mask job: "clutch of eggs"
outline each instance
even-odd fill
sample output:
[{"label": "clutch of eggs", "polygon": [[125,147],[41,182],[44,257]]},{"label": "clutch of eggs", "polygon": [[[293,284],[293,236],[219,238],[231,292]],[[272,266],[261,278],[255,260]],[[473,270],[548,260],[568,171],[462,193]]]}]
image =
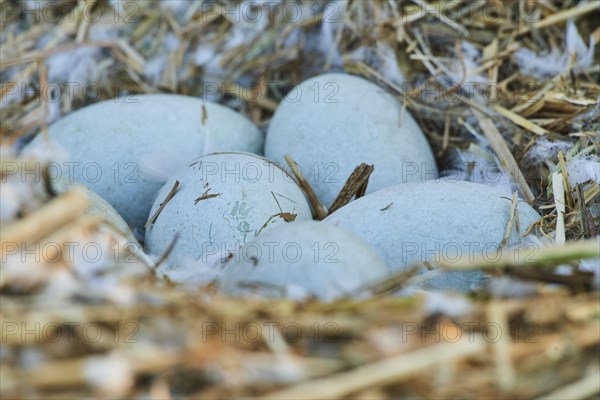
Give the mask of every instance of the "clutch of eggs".
[{"label": "clutch of eggs", "polygon": [[364,79],[346,74],[332,73],[316,76],[302,83],[289,93],[279,105],[270,124],[265,142],[265,157],[284,165],[284,154],[290,154],[295,161],[321,201],[327,208],[331,205],[355,167],[362,163],[374,164],[375,169],[369,179],[368,193],[398,184],[436,178],[438,173],[432,151],[422,131],[408,111],[404,110],[399,102],[382,88]]},{"label": "clutch of eggs", "polygon": [[292,178],[281,168],[264,158],[248,153],[214,153],[199,158],[177,173],[163,186],[157,194],[150,212],[145,244],[148,251],[153,255],[160,256],[170,251],[161,271],[174,281],[198,280],[203,271],[202,266],[210,265],[216,268],[238,251],[239,247],[263,232],[277,225],[292,224],[296,221],[312,219],[311,209],[303,193]]},{"label": "clutch of eggs", "polygon": [[[139,228],[146,226],[145,250],[157,257],[165,256],[158,272],[177,282],[204,282],[217,279],[220,292],[230,295],[260,295],[270,297],[313,297],[327,301],[356,293],[391,273],[419,263],[434,268],[441,257],[447,262],[467,255],[496,257],[511,217],[511,199],[503,197],[491,187],[467,182],[436,180],[437,169],[431,149],[416,122],[394,97],[362,78],[341,74],[324,74],[303,82],[281,102],[270,124],[265,146],[266,159],[252,154],[262,152],[263,136],[247,118],[223,106],[180,95],[144,95],[101,102],[67,115],[50,126],[48,137],[69,152],[70,162],[62,164],[54,183],[55,192],[69,190],[74,180],[88,186],[92,212],[101,215],[128,238],[134,239],[127,225]],[[319,223],[312,220],[311,210],[302,190],[282,168],[285,153],[292,156],[324,205],[330,206],[354,168],[363,162],[375,165],[366,196],[347,204]],[[431,289],[470,291],[480,286],[486,277],[481,271],[440,273],[422,267],[419,286]],[[519,202],[506,248],[523,245],[527,228],[541,217],[528,204]],[[44,146],[46,138],[39,134],[28,146]]]},{"label": "clutch of eggs", "polygon": [[[188,96],[161,94],[131,96],[103,101],[78,110],[58,120],[49,127],[48,134],[50,140],[55,142],[66,150],[70,159],[60,165],[62,176],[84,184],[110,203],[132,227],[142,228],[146,221],[153,197],[170,175],[203,154],[219,151],[243,151],[260,153],[263,145],[263,137],[256,127],[244,116],[224,106]],[[44,135],[38,135],[28,146],[46,146]]]}]

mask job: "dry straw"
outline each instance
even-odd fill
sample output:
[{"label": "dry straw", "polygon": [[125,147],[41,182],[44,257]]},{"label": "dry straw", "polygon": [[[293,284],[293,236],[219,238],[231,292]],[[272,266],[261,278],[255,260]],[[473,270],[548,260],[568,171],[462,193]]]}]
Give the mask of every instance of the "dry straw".
[{"label": "dry straw", "polygon": [[[1,2],[3,36],[0,44],[2,172],[2,185],[31,185],[37,194],[45,192],[44,179],[15,183],[15,164],[26,171],[36,168],[37,160],[5,157],[4,149],[42,130],[52,119],[96,101],[128,93],[174,92],[196,96],[209,95],[238,109],[264,128],[287,91],[305,78],[323,72],[326,66],[364,76],[394,94],[422,126],[442,166],[458,151],[481,150],[508,172],[523,198],[541,210],[543,218],[535,228],[554,243],[530,257],[505,250],[497,261],[474,259],[442,266],[446,269],[482,269],[503,279],[511,277],[530,283],[528,297],[502,299],[487,291],[468,297],[421,294],[403,298],[392,295],[414,276],[415,268],[371,287],[378,295],[367,300],[344,299],[331,303],[229,299],[214,295],[214,287],[184,288],[159,279],[154,272],[157,263],[131,247],[100,218],[88,216],[85,194],[76,190],[57,197],[23,198],[14,219],[2,222],[0,389],[2,396],[52,398],[80,397],[295,398],[592,398],[599,393],[598,364],[600,302],[590,274],[580,268],[598,255],[598,215],[593,212],[600,190],[598,181],[570,183],[569,164],[576,160],[592,160],[598,153],[599,70],[597,57],[587,66],[583,51],[590,37],[600,42],[600,3],[559,0],[498,2],[372,1],[320,2],[300,8],[303,17],[293,20],[278,14],[287,3],[270,3],[272,17],[253,23],[237,19],[232,5],[211,6],[212,2],[109,2],[93,1],[60,2],[39,20],[13,6],[15,2]],[[83,85],[94,82],[102,89],[96,95],[78,90],[53,102],[45,101],[39,88],[74,77]],[[560,71],[528,76],[519,60],[525,48],[541,56],[556,54]],[[103,267],[67,256],[70,243],[96,245],[106,253],[118,249],[119,257],[103,260]],[[355,171],[333,209],[362,194],[373,167],[362,165]],[[565,33],[572,22],[583,44],[565,59],[565,43],[579,43]],[[306,183],[304,187],[320,219],[328,213]],[[560,155],[542,147],[566,142],[569,146]],[[471,92],[462,89],[469,82],[492,83]],[[24,260],[14,248],[34,245]],[[571,266],[570,276],[555,272],[556,265]],[[288,161],[300,185],[303,181],[290,156]],[[96,21],[85,17],[90,10],[106,17]],[[541,161],[532,162],[531,152],[544,154]],[[262,83],[249,89],[247,82]]]}]

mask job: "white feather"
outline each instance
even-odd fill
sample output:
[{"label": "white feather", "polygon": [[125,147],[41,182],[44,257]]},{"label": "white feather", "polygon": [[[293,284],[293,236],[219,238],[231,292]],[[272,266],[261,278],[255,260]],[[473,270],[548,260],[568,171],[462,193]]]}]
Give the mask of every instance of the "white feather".
[{"label": "white feather", "polygon": [[16,156],[16,151],[14,147],[9,145],[4,144],[0,144],[0,159],[6,160],[4,159],[12,158]]},{"label": "white feather", "polygon": [[42,135],[42,140],[32,143],[23,150],[21,154],[22,157],[30,157],[36,159],[42,164],[51,162],[58,163],[63,163],[69,161],[70,157],[69,153],[65,148],[55,141],[50,139],[42,133],[39,134]]},{"label": "white feather", "polygon": [[194,56],[195,64],[199,66],[203,66],[209,63],[215,56],[217,52],[216,48],[214,46],[206,45],[200,45],[197,49]]},{"label": "white feather", "polygon": [[592,272],[594,273],[593,284],[596,290],[600,289],[600,257],[595,259],[588,259],[580,261],[580,269],[583,271]]},{"label": "white feather", "polygon": [[480,65],[479,61],[481,57],[480,50],[471,43],[467,41],[461,41],[461,48],[463,55],[462,60],[464,63],[464,67],[462,63],[452,62],[450,66],[451,76],[453,80],[452,84],[456,84],[460,82],[464,79],[467,83],[471,84],[475,82],[484,85],[489,83],[489,79],[480,74],[476,74],[475,71],[480,70]]},{"label": "white feather", "polygon": [[567,170],[569,178],[569,183],[571,187],[574,187],[578,184],[582,184],[589,181],[595,182],[600,184],[600,162],[589,159],[577,159],[567,162]]},{"label": "white feather", "polygon": [[555,158],[561,150],[565,155],[573,146],[573,144],[565,141],[551,141],[546,138],[539,138],[527,153],[525,157],[528,161],[536,165],[542,163],[547,160]]},{"label": "white feather", "polygon": [[48,57],[46,61],[48,68],[48,80],[53,83],[60,84],[67,82],[73,82],[81,84],[90,81],[90,77],[96,66],[101,53],[98,48],[86,46],[81,46],[69,51],[61,52]]},{"label": "white feather", "polygon": [[0,282],[2,282],[2,286],[9,285],[13,288],[18,289],[23,289],[28,290],[46,281],[49,273],[49,270],[45,264],[41,263],[33,251],[23,252],[19,251],[13,254],[13,247],[4,249],[11,252],[3,254],[3,262],[0,266]]},{"label": "white feather", "polygon": [[494,297],[503,298],[521,298],[534,296],[537,293],[536,284],[505,276],[498,277],[494,277],[486,282],[486,286],[489,291]]},{"label": "white feather", "polygon": [[150,58],[144,65],[144,75],[151,84],[156,85],[161,81],[163,73],[168,61],[168,54],[163,54],[158,56]]},{"label": "white feather", "polygon": [[202,260],[191,260],[181,263],[175,268],[171,268],[163,264],[157,271],[158,274],[167,276],[169,280],[179,283],[192,288],[196,288],[200,286],[206,285],[219,279],[223,270],[231,259],[232,255],[230,251],[222,250],[214,254],[204,255]]},{"label": "white feather", "polygon": [[377,47],[378,53],[381,63],[379,70],[383,75],[385,77],[391,81],[397,84],[402,84],[405,80],[403,75],[398,66],[395,51],[387,43],[383,42],[378,42]]},{"label": "white feather", "polygon": [[326,60],[329,59],[331,53],[331,66],[336,68],[341,67],[343,63],[340,52],[335,43],[335,39],[340,22],[341,23],[343,16],[343,12],[347,5],[347,0],[336,0],[326,5],[324,13],[324,18],[321,27],[321,35],[319,43],[319,48]]},{"label": "white feather", "polygon": [[177,17],[183,17],[190,6],[192,2],[188,0],[161,0],[159,3],[160,8],[163,10],[169,10]]},{"label": "white feather", "polygon": [[18,192],[14,186],[15,185],[8,182],[0,182],[0,204],[2,205],[0,208],[0,223],[3,223],[11,221],[16,218],[21,206],[21,199]]},{"label": "white feather", "polygon": [[575,57],[576,63],[585,70],[589,69],[593,65],[595,44],[593,38],[590,36],[590,46],[586,46],[583,40],[579,34],[574,23],[571,20],[567,25],[567,31],[564,51],[555,48],[549,53],[542,55],[535,52],[527,48],[522,48],[515,52],[513,56],[523,74],[541,78],[552,76],[565,72],[571,61],[571,57]]},{"label": "white feather", "polygon": [[471,145],[468,150],[457,150],[456,157],[449,169],[442,171],[441,175],[443,179],[455,181],[460,180],[483,184],[494,187],[500,192],[506,196],[510,197],[516,190],[516,186],[511,177],[500,164],[499,160],[492,154],[475,145]]},{"label": "white feather", "polygon": [[55,301],[61,299],[67,299],[82,289],[81,283],[76,280],[71,271],[65,268],[53,268],[48,280],[44,289],[40,294],[40,301],[44,302],[47,301]]},{"label": "white feather", "polygon": [[85,362],[82,372],[89,384],[106,396],[115,398],[124,396],[134,383],[134,374],[132,366],[129,360],[119,353],[114,352],[106,356],[93,356],[88,358]]}]

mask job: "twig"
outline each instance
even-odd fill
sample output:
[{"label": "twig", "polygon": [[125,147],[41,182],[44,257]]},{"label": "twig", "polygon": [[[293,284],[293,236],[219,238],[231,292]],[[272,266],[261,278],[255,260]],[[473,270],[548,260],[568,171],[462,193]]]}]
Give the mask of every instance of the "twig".
[{"label": "twig", "polygon": [[329,209],[329,214],[331,214],[351,201],[352,197],[356,196],[357,198],[361,197],[365,193],[369,178],[374,169],[375,166],[362,163],[355,168],[347,180],[345,184]]}]

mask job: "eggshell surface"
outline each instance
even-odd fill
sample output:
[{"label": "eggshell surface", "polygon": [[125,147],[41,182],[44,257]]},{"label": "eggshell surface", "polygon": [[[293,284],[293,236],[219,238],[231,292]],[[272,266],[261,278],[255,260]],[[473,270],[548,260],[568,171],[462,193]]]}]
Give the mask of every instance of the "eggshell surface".
[{"label": "eggshell surface", "polygon": [[[281,224],[292,224],[298,221],[312,218],[311,210],[302,191],[286,172],[264,158],[244,153],[216,153],[199,158],[174,176],[158,192],[150,213],[151,218],[164,202],[165,204],[155,220],[146,230],[146,249],[157,257],[164,254],[177,236],[177,240],[166,260],[162,271],[168,274],[179,269],[192,269],[187,278],[193,279],[194,264],[208,264],[217,258],[223,262],[241,246],[259,234]],[[180,185],[171,199],[165,203],[167,196],[172,190],[177,180]],[[171,276],[182,276],[176,272]]]},{"label": "eggshell surface", "polygon": [[437,178],[438,171],[431,149],[422,131],[408,111],[404,110],[399,102],[382,88],[364,79],[346,74],[331,73],[314,77],[302,83],[289,93],[278,107],[269,127],[265,143],[265,157],[286,166],[284,155],[289,153],[297,163],[304,175],[326,207],[331,205],[355,167],[364,162],[376,166],[370,178],[367,191],[372,192],[401,183]]},{"label": "eggshell surface", "polygon": [[332,225],[327,225],[314,221],[302,221],[297,223],[278,226],[263,234],[245,245],[234,261],[226,266],[219,282],[219,290],[225,294],[237,296],[256,294],[267,297],[288,297],[297,298],[315,297],[321,300],[328,301],[344,296],[358,295],[359,290],[385,277],[388,273],[382,258],[360,238],[351,232]]},{"label": "eggshell surface", "polygon": [[84,187],[89,203],[88,215],[93,215],[102,217],[115,230],[132,243],[139,245],[129,227],[122,217],[118,213],[109,203],[92,190],[78,183],[72,182],[65,178],[53,179],[51,181],[52,188],[55,193],[60,194],[78,187]]},{"label": "eggshell surface", "polygon": [[[365,240],[383,257],[388,268],[395,271],[407,268],[415,263],[427,262],[434,268],[437,262],[457,262],[460,257],[483,257],[494,259],[506,232],[511,212],[511,199],[505,197],[490,186],[461,181],[434,180],[421,183],[413,183],[391,187],[368,195],[343,207],[324,219],[321,223],[337,225],[353,231]],[[423,268],[422,272],[436,277],[426,280],[424,287],[468,291],[483,283],[484,274],[477,272],[450,272],[441,274]],[[517,206],[519,233],[514,223],[507,248],[517,246],[521,237],[530,225],[542,217],[526,203],[519,201]]]},{"label": "eggshell surface", "polygon": [[[145,222],[154,196],[169,176],[168,170],[177,171],[191,161],[208,152],[223,151],[244,151],[256,153],[261,151],[263,143],[262,134],[247,118],[223,106],[187,96],[159,94],[128,96],[100,102],[74,112],[58,120],[49,127],[48,137],[60,145],[69,153],[70,162],[61,164],[62,175],[87,186],[111,204],[130,225],[141,228]],[[28,146],[43,146],[44,138],[39,134]],[[203,125],[203,105],[205,109],[205,117]]]}]

